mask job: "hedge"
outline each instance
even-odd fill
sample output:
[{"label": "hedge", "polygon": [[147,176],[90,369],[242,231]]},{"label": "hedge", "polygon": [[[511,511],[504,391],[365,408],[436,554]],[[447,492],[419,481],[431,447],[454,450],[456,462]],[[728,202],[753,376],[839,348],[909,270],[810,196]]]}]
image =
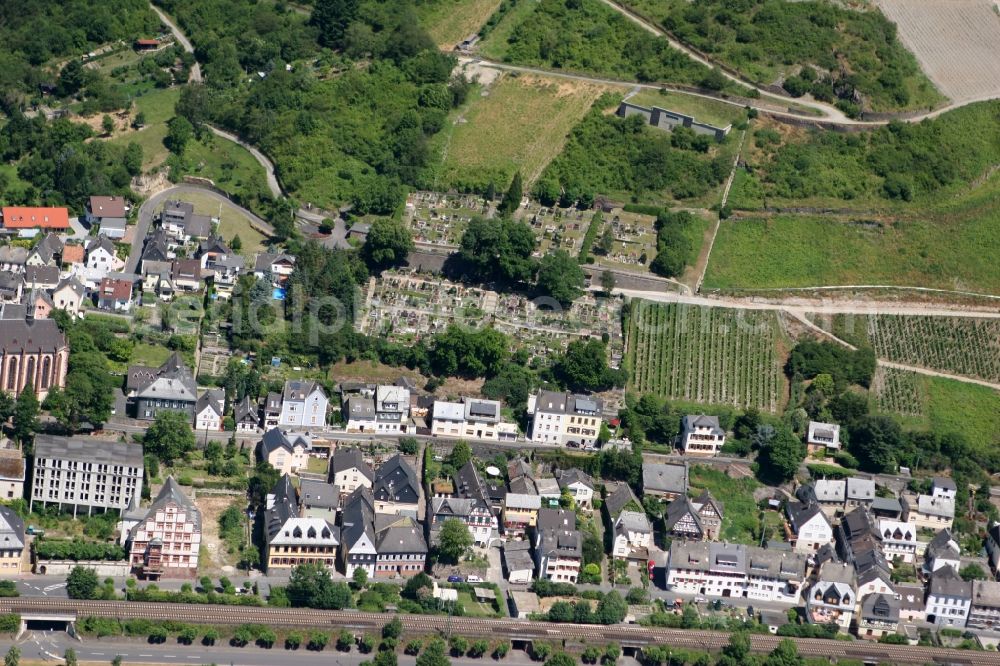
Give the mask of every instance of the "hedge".
[{"label": "hedge", "polygon": [[71,541],[59,540],[50,540],[42,538],[35,540],[33,545],[36,557],[40,559],[69,560],[77,561],[86,560],[120,561],[126,559],[126,553],[120,545],[103,543],[89,542],[77,538]]}]

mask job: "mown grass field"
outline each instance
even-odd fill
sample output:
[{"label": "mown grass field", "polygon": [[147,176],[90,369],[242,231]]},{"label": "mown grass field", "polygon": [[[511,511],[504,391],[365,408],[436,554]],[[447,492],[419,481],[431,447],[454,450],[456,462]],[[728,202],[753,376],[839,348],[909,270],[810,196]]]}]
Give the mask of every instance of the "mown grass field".
[{"label": "mown grass field", "polygon": [[779,409],[784,391],[784,380],[780,370],[783,360],[778,323],[774,312],[703,307],[679,304],[659,304],[634,299],[628,322],[626,367],[629,371],[629,388],[638,393],[653,393],[667,398],[719,405],[750,406],[773,412]]},{"label": "mown grass field", "polygon": [[175,198],[192,203],[196,213],[221,218],[217,231],[226,241],[231,241],[234,236],[239,235],[242,242],[241,254],[248,256],[263,249],[265,237],[250,226],[249,220],[241,210],[232,204],[224,203],[206,194],[183,192]]},{"label": "mown grass field", "polygon": [[135,99],[136,112],[142,112],[145,117],[145,126],[139,130],[126,132],[115,136],[110,142],[125,145],[131,142],[137,142],[143,149],[143,170],[148,171],[162,164],[170,154],[163,142],[167,134],[167,121],[174,116],[174,107],[180,95],[180,88],[168,88],[150,92]]},{"label": "mown grass field", "polygon": [[693,116],[696,120],[719,126],[724,126],[738,122],[746,117],[746,111],[742,107],[696,96],[662,90],[644,89],[628,98],[629,103],[645,106],[655,106]]},{"label": "mown grass field", "polygon": [[443,2],[418,4],[416,8],[422,24],[439,47],[445,49],[450,49],[471,35],[476,33],[500,4],[501,0],[446,0]]},{"label": "mown grass field", "polygon": [[504,74],[490,86],[486,86],[463,107],[450,115],[448,126],[433,139],[433,146],[441,157],[435,176],[435,189],[461,188],[464,183],[494,183],[502,190],[516,171],[520,170],[526,183],[531,183],[562,149],[568,133],[606,88],[598,85],[544,78],[535,76]]},{"label": "mown grass field", "polygon": [[839,285],[875,285],[918,286],[1000,294],[1000,264],[995,259],[1000,253],[1000,208],[985,201],[967,201],[965,205],[954,207],[951,212],[901,219],[888,226],[838,217],[779,215],[767,218],[726,220],[722,223],[713,249],[704,283],[706,289],[742,290]]}]

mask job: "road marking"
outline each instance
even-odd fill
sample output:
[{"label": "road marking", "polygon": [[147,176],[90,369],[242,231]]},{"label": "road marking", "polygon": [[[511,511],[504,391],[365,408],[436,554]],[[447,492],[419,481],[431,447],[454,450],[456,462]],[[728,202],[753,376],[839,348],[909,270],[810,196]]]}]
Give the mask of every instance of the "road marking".
[{"label": "road marking", "polygon": [[138,656],[142,658],[149,658],[153,656],[154,655],[148,654],[139,654]]},{"label": "road marking", "polygon": [[96,656],[104,656],[105,653],[101,652],[93,652],[92,654]]}]

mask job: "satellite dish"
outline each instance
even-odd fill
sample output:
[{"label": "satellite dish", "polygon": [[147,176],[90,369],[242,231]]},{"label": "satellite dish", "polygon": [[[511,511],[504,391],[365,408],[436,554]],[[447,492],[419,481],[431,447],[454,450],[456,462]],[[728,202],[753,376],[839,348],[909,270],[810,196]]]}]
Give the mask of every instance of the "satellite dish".
[{"label": "satellite dish", "polygon": [[484,469],[488,475],[495,477],[500,476],[500,469],[495,466],[489,466]]}]

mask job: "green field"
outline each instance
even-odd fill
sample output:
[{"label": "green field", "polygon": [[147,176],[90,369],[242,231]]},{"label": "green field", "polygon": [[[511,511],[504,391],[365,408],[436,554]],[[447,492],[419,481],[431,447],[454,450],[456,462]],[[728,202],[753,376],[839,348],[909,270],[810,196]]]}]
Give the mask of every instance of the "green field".
[{"label": "green field", "polygon": [[448,126],[432,140],[432,146],[441,159],[435,170],[435,189],[480,189],[490,182],[503,189],[516,171],[520,170],[526,183],[532,182],[550,161],[561,151],[568,133],[605,89],[600,85],[532,76],[503,74],[499,79],[472,96],[463,108],[451,113]]},{"label": "green field", "polygon": [[268,194],[265,170],[248,151],[238,144],[206,132],[202,141],[194,141],[186,148],[184,156],[185,175],[192,175],[210,179],[221,189],[241,196],[244,201],[252,201]]},{"label": "green field", "polygon": [[746,118],[746,112],[743,107],[692,95],[662,90],[644,89],[626,99],[630,103],[646,107],[655,106],[692,116],[698,121],[724,127],[735,123]]},{"label": "green field", "polygon": [[416,8],[422,24],[439,47],[443,49],[450,49],[471,35],[476,33],[500,4],[502,0],[440,0],[436,2],[425,2],[418,4]]},{"label": "green field", "polygon": [[142,365],[152,367],[157,367],[163,364],[172,354],[171,350],[161,345],[152,345],[144,343],[135,343],[130,360],[130,364]]},{"label": "green field", "polygon": [[169,152],[163,142],[167,134],[166,122],[174,116],[174,107],[180,95],[180,88],[168,88],[147,93],[135,99],[136,112],[142,112],[145,117],[145,126],[139,130],[116,135],[109,142],[126,146],[130,142],[138,143],[143,148],[143,170],[148,171],[159,166],[167,159]]},{"label": "green field", "polygon": [[723,514],[722,529],[720,539],[731,543],[754,544],[759,543],[761,525],[760,512],[754,500],[753,494],[761,485],[752,477],[736,479],[729,478],[724,472],[706,466],[692,465],[689,474],[689,496],[695,498],[707,489],[717,501],[722,504]]},{"label": "green field", "polygon": [[782,370],[781,336],[775,314],[770,311],[742,310],[671,304],[664,305],[634,299],[628,322],[626,365],[629,371],[629,388],[638,393],[652,393],[671,399],[720,405],[751,406],[773,412],[780,408],[784,393]]},{"label": "green field", "polygon": [[730,219],[722,223],[713,249],[704,283],[706,289],[743,290],[840,285],[875,285],[918,286],[1000,294],[1000,264],[995,259],[1000,253],[1000,208],[985,199],[954,207],[955,213],[940,212],[894,222],[890,225],[833,217],[779,215],[764,219]]}]

